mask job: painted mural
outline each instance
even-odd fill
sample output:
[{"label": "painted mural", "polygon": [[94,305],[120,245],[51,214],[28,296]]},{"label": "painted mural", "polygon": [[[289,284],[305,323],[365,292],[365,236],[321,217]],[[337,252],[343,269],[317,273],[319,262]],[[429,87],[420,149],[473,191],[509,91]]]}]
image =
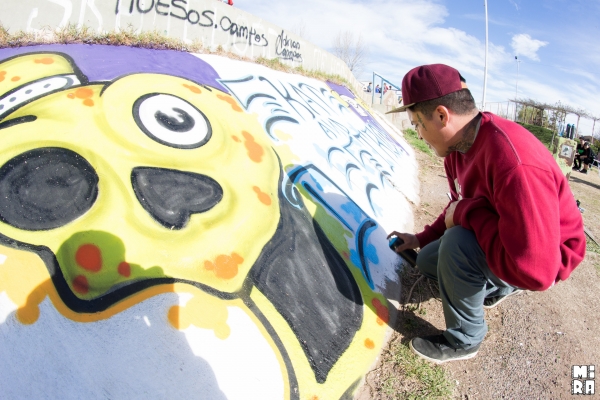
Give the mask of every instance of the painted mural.
[{"label": "painted mural", "polygon": [[214,56],[121,47],[74,45],[51,45],[0,50],[0,360],[0,386],[5,398],[253,398],[326,399],[350,396],[375,360],[385,339],[399,288],[400,259],[387,248],[386,233],[394,229],[413,229],[409,202],[417,202],[416,164],[411,149],[345,87],[270,70],[261,66]]}]

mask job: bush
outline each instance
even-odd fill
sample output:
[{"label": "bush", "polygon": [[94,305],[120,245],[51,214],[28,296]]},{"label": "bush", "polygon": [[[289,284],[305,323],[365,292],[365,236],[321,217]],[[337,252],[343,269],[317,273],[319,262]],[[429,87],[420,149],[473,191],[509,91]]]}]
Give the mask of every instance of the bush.
[{"label": "bush", "polygon": [[518,123],[529,131],[535,136],[550,150],[552,146],[552,139],[555,134],[552,130],[538,126],[522,123]]}]

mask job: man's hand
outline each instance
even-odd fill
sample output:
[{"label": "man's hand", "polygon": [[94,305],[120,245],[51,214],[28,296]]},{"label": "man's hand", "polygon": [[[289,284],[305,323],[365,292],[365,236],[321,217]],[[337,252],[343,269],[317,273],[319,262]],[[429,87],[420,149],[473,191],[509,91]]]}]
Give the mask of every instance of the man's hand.
[{"label": "man's hand", "polygon": [[403,251],[409,249],[415,249],[420,247],[420,243],[415,235],[407,233],[401,233],[396,231],[392,231],[387,237],[388,241],[392,236],[397,236],[405,242],[396,248],[395,252],[399,254]]},{"label": "man's hand", "polygon": [[458,201],[452,202],[446,210],[445,216],[445,220],[446,228],[450,228],[454,226],[455,226],[453,218],[455,210],[457,205],[460,200]]}]

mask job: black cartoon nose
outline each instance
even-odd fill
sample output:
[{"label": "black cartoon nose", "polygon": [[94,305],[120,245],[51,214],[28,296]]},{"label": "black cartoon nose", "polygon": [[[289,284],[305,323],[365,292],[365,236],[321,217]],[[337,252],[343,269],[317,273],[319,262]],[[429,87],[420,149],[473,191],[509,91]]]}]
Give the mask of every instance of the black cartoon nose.
[{"label": "black cartoon nose", "polygon": [[159,168],[143,167],[138,167],[133,169],[131,176],[132,185],[137,199],[146,211],[159,223],[169,229],[182,229],[188,223],[191,214],[206,212],[220,202],[223,196],[222,187],[213,179],[205,175],[182,171]]}]

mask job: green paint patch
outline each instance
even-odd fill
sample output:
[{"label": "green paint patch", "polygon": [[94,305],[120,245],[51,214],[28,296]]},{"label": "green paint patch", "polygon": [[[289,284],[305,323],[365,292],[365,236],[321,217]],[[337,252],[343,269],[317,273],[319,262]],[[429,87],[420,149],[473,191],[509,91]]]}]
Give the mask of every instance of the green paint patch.
[{"label": "green paint patch", "polygon": [[61,245],[56,256],[66,281],[77,296],[84,299],[92,299],[104,294],[117,285],[121,285],[129,281],[143,279],[164,277],[163,269],[156,266],[146,269],[137,264],[133,264],[126,259],[126,251],[123,241],[119,238],[109,233],[101,231],[82,231],[74,234]]}]

